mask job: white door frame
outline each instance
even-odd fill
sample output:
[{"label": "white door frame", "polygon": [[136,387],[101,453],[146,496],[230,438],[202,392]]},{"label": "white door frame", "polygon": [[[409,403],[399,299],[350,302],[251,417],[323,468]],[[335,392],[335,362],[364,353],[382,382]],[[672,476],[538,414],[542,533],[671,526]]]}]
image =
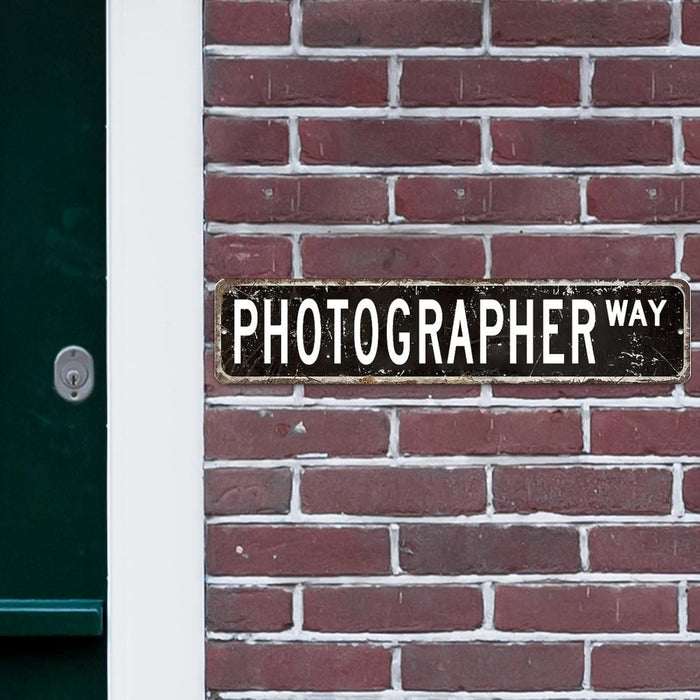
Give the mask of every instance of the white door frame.
[{"label": "white door frame", "polygon": [[203,533],[202,460],[203,450],[202,175],[201,46],[201,0],[107,0],[108,26],[108,426],[108,643],[110,700],[196,700],[204,697]]}]

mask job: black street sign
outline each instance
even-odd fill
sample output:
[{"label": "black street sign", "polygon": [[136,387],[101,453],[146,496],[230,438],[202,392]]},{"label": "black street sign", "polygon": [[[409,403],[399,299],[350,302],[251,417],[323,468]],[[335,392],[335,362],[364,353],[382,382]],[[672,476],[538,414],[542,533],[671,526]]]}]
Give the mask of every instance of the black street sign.
[{"label": "black street sign", "polygon": [[678,280],[606,281],[522,281],[311,280],[263,281],[221,280],[215,293],[216,345],[216,376],[222,383],[400,383],[685,382],[690,375],[689,285]]}]

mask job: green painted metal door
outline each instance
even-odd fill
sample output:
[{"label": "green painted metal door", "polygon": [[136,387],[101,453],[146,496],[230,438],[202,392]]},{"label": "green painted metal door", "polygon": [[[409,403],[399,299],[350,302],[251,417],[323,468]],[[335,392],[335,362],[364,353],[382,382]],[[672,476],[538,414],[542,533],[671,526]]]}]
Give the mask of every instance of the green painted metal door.
[{"label": "green painted metal door", "polygon": [[[106,698],[106,647],[100,607],[106,592],[105,166],[105,6],[98,0],[4,0],[0,33],[0,316],[0,679],[0,697],[21,700],[89,700]],[[68,345],[83,345],[95,358],[95,390],[85,402],[73,405],[58,397],[53,387],[53,360],[59,350]]]}]

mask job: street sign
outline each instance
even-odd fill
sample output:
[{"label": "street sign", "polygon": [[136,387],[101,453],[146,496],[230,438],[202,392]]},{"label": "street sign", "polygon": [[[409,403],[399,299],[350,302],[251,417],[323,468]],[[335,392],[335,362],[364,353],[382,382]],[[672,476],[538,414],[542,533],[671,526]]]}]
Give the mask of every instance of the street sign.
[{"label": "street sign", "polygon": [[454,280],[436,281],[398,280],[317,280],[257,281],[221,280],[215,293],[216,345],[216,375],[221,383],[404,383],[685,382],[690,374],[689,286],[679,280],[595,281]]}]

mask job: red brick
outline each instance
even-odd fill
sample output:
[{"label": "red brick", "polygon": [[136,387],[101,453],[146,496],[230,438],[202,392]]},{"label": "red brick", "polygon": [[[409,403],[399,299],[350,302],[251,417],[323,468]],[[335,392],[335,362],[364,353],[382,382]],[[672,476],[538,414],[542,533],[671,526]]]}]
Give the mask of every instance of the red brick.
[{"label": "red brick", "polygon": [[609,222],[666,223],[683,222],[696,222],[700,217],[700,178],[690,177],[595,177],[590,180],[588,187],[588,212],[600,221]]},{"label": "red brick", "polygon": [[205,424],[206,438],[206,456],[211,459],[263,459],[284,458],[313,453],[320,453],[335,456],[385,456],[388,446],[389,421],[386,412],[366,410],[361,411],[341,410],[249,410],[211,409],[206,412]]},{"label": "red brick", "polygon": [[[406,119],[299,120],[302,162],[312,164],[346,164],[368,166],[400,166],[454,164],[475,164],[480,162],[480,129],[477,121],[450,119]],[[398,3],[387,3],[394,6]]]},{"label": "red brick", "polygon": [[581,417],[576,410],[558,409],[517,411],[498,409],[487,410],[477,409],[433,410],[401,410],[400,449],[404,454],[443,455],[474,454],[574,454],[582,450]]},{"label": "red brick", "polygon": [[211,105],[254,106],[374,106],[387,104],[387,61],[382,59],[358,59],[334,60],[303,58],[254,59],[210,58],[205,61],[205,103]]},{"label": "red brick", "polygon": [[288,130],[286,122],[282,120],[257,120],[221,117],[206,117],[205,122],[205,162],[222,162],[232,164],[285,164],[288,160]]},{"label": "red brick", "polygon": [[684,473],[683,484],[683,497],[686,509],[693,512],[700,512],[700,468],[690,468]]},{"label": "red brick", "polygon": [[223,588],[210,586],[207,590],[206,621],[208,630],[222,632],[271,632],[289,629],[292,625],[292,594],[290,590],[279,588]]},{"label": "red brick", "polygon": [[600,58],[595,60],[595,69],[592,85],[592,95],[594,104],[600,106],[679,106],[700,104],[700,59],[690,58]]},{"label": "red brick", "polygon": [[592,410],[591,427],[592,453],[596,454],[659,455],[700,455],[700,440],[698,436],[700,429],[700,409],[662,410],[628,409],[630,410]]},{"label": "red brick", "polygon": [[246,467],[233,469],[213,469],[205,471],[205,508],[208,515],[283,513],[288,513],[291,491],[291,472],[288,468],[259,469]]},{"label": "red brick", "polygon": [[289,42],[290,24],[289,2],[285,0],[281,1],[268,0],[264,2],[254,2],[227,0],[207,0],[205,4],[205,44],[240,44],[244,45],[257,44],[285,44]]},{"label": "red brick", "polygon": [[[214,372],[214,352],[208,349],[205,353],[205,375],[204,392],[206,396],[211,397],[238,395],[269,396],[290,396],[293,391],[293,385],[274,385],[262,384],[258,385],[232,384],[223,384],[216,379]],[[209,339],[213,337],[213,329],[208,336]],[[207,310],[207,316],[213,312]]]},{"label": "red brick", "polygon": [[363,176],[347,177],[254,177],[221,175],[209,175],[206,179],[206,219],[228,222],[269,223],[379,223],[387,220],[388,210],[386,183],[383,179]]},{"label": "red brick", "polygon": [[684,241],[684,250],[682,268],[684,272],[688,274],[691,279],[696,280],[700,279],[700,235],[687,235]]},{"label": "red brick", "polygon": [[700,340],[700,293],[695,292],[691,294],[691,340]]},{"label": "red brick", "polygon": [[357,46],[388,47],[451,46],[477,46],[481,40],[481,2],[477,0],[402,0],[398,2],[387,2],[383,0],[304,0],[303,5],[303,42],[310,46],[330,46],[334,47]]},{"label": "red brick", "polygon": [[407,645],[402,652],[402,668],[403,688],[410,690],[447,691],[541,691],[574,690],[580,688],[583,677],[583,645],[576,643],[551,644],[477,642],[467,643]]},{"label": "red brick", "polygon": [[618,398],[644,396],[667,396],[672,393],[673,385],[663,384],[619,384],[615,385],[595,384],[577,384],[569,385],[548,384],[526,385],[504,384],[492,386],[493,396],[500,397],[504,396],[528,399],[557,398]]},{"label": "red brick", "polygon": [[577,181],[568,177],[446,177],[408,176],[399,179],[396,185],[396,213],[411,222],[498,223],[508,224],[547,223],[568,223],[576,221],[579,216],[579,190]]},{"label": "red brick", "polygon": [[579,0],[494,0],[491,5],[494,43],[499,45],[522,46],[551,45],[576,46],[613,46],[656,45],[668,43],[670,30],[670,7],[666,2],[630,0],[613,0],[588,2]]},{"label": "red brick", "polygon": [[401,526],[400,531],[401,565],[404,571],[414,574],[437,574],[442,575],[475,574],[545,573],[577,572],[580,567],[578,533],[574,528],[482,525],[442,525],[420,524]]},{"label": "red brick", "polygon": [[694,643],[658,644],[613,644],[594,647],[592,651],[592,668],[591,685],[596,690],[658,690],[662,691],[685,690],[700,690],[700,646]]},{"label": "red brick", "polygon": [[482,278],[485,270],[485,257],[483,239],[476,237],[450,236],[401,236],[397,233],[386,236],[306,236],[302,238],[301,249],[305,277],[357,279],[368,278],[395,279],[410,278],[419,279],[438,278]]},{"label": "red brick", "polygon": [[627,234],[618,236],[596,235],[583,236],[573,235],[520,235],[496,235],[491,240],[492,254],[492,275],[497,278],[576,278],[580,279],[659,278],[669,277],[675,270],[675,242],[673,236],[636,236]]},{"label": "red brick", "polygon": [[452,469],[432,468],[333,468],[309,468],[303,472],[301,486],[302,510],[309,513],[343,513],[365,515],[457,515],[484,512],[486,504],[486,492],[485,475],[483,469],[465,468]]},{"label": "red brick", "polygon": [[479,396],[480,389],[479,385],[450,385],[444,384],[430,385],[426,384],[414,385],[390,385],[386,384],[368,385],[359,384],[351,385],[311,384],[304,387],[305,396],[310,398],[365,399],[392,399],[396,400],[434,398],[462,398]]},{"label": "red brick", "polygon": [[481,625],[483,609],[480,588],[461,586],[402,586],[398,587],[310,587],[304,591],[304,627],[309,630],[333,632],[419,632],[475,629]]},{"label": "red brick", "polygon": [[589,534],[590,569],[594,571],[649,573],[694,573],[700,571],[700,548],[698,544],[700,536],[700,527],[679,527],[675,526],[657,527],[620,526],[621,527],[596,527]]},{"label": "red brick", "polygon": [[691,631],[700,631],[700,586],[694,585],[689,587],[688,592],[688,629]]},{"label": "red brick", "polygon": [[677,603],[677,588],[673,586],[628,586],[576,585],[513,586],[506,585],[495,588],[495,625],[497,629],[512,631],[539,631],[568,633],[673,632],[678,630]]},{"label": "red brick", "polygon": [[[673,143],[671,122],[667,120],[611,119],[557,119],[543,120],[521,119],[505,119],[491,121],[491,131],[493,142],[493,162],[501,164],[524,164],[566,166],[592,166],[646,164],[668,164],[672,162]],[[579,0],[575,0],[580,4],[592,4]]]},{"label": "red brick", "polygon": [[684,43],[696,45],[700,44],[700,4],[695,0],[684,0],[682,14],[682,38]]},{"label": "red brick", "polygon": [[561,58],[534,60],[495,58],[465,58],[461,59],[404,59],[400,88],[402,104],[409,106],[458,106],[481,105],[506,106],[566,106],[578,104],[579,98],[579,61],[572,58]]},{"label": "red brick", "polygon": [[209,642],[207,646],[207,685],[210,690],[280,690],[303,691],[369,691],[390,688],[391,651],[380,646],[341,644],[288,642],[284,644],[248,644],[241,642]]},{"label": "red brick", "polygon": [[496,511],[527,513],[542,511],[574,515],[589,514],[621,515],[626,514],[669,514],[671,510],[672,474],[667,469],[571,468],[544,468],[502,467],[495,468],[493,479],[494,503]]},{"label": "red brick", "polygon": [[[685,119],[683,122],[683,137],[685,145],[685,149],[684,158],[686,163],[693,164],[700,164],[700,120],[694,119]],[[698,6],[700,9],[700,2]]]},{"label": "red brick", "polygon": [[292,243],[290,238],[274,236],[254,236],[219,235],[206,237],[205,258],[205,276],[213,282],[223,278],[290,278],[292,273]]},{"label": "red brick", "polygon": [[381,574],[389,574],[389,541],[388,532],[385,528],[333,527],[246,525],[237,526],[221,525],[212,525],[208,527],[207,550],[207,572],[212,575],[319,576]]},{"label": "red brick", "polygon": [[691,358],[692,372],[689,381],[685,383],[684,387],[687,394],[692,396],[696,396],[700,395],[700,351],[692,351]]}]

